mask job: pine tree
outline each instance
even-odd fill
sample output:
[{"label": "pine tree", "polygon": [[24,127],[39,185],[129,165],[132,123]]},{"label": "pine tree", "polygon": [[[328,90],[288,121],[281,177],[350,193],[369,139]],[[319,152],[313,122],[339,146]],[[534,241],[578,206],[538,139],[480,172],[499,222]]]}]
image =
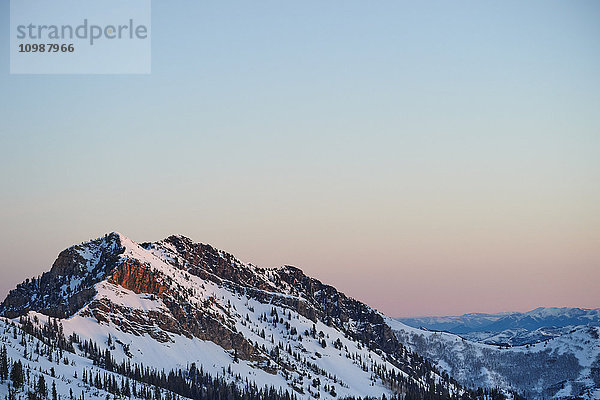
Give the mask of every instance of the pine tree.
[{"label": "pine tree", "polygon": [[38,380],[36,387],[36,393],[38,394],[39,398],[44,399],[47,397],[47,388],[44,376],[40,374]]},{"label": "pine tree", "polygon": [[0,380],[3,381],[7,379],[8,378],[9,370],[6,346],[4,345],[0,351]]},{"label": "pine tree", "polygon": [[24,382],[24,377],[22,365],[20,360],[14,362],[11,370],[11,374],[10,377],[13,383],[13,386],[17,389],[18,389],[22,387]]},{"label": "pine tree", "polygon": [[55,382],[53,379],[52,386],[52,400],[57,400],[57,392]]},{"label": "pine tree", "polygon": [[125,381],[124,385],[122,385],[122,392],[125,397],[131,397],[131,393],[130,386],[129,378],[128,377]]}]

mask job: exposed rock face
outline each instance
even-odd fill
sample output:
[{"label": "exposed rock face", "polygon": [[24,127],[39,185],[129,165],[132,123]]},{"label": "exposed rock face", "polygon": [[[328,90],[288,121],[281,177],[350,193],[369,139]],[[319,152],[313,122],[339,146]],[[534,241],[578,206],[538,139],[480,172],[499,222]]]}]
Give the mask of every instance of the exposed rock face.
[{"label": "exposed rock face", "polygon": [[107,277],[116,267],[120,260],[119,254],[123,253],[118,234],[114,233],[86,244],[73,246],[61,252],[50,270],[37,279],[28,280],[18,285],[16,289],[12,290],[0,306],[0,314],[12,318],[25,314],[31,309],[53,317],[65,318],[72,315],[83,307],[95,294],[94,285]]},{"label": "exposed rock face", "polygon": [[109,282],[119,285],[126,289],[131,290],[136,293],[143,293],[161,295],[167,291],[167,287],[159,281],[160,275],[156,272],[143,265],[140,261],[133,259],[126,259],[113,273],[109,280]]},{"label": "exposed rock face", "polygon": [[250,360],[256,360],[261,358],[258,351],[239,333],[234,332],[223,325],[221,321],[208,313],[204,313],[198,310],[188,311],[182,306],[168,298],[164,298],[164,302],[167,307],[165,311],[143,311],[115,304],[105,299],[95,300],[84,310],[83,315],[95,318],[98,322],[115,324],[121,331],[140,336],[147,334],[154,339],[160,342],[171,342],[170,333],[211,341],[227,350],[235,349],[240,358]]},{"label": "exposed rock face", "polygon": [[[222,321],[206,310],[199,309],[175,290],[170,290],[168,286],[168,278],[151,269],[134,259],[126,259],[113,273],[108,281],[139,294],[143,293],[152,295],[163,302],[167,309],[162,312],[151,311],[144,313],[128,310],[123,307],[109,308],[103,302],[94,302],[88,307],[95,318],[100,321],[108,322],[109,318],[125,331],[140,335],[147,333],[155,339],[163,342],[169,340],[169,336],[158,332],[162,331],[212,341],[227,350],[235,349],[241,359],[259,359],[258,352],[241,334],[235,332]],[[111,317],[108,314],[121,316],[117,318]],[[159,330],[153,328],[158,326]]]},{"label": "exposed rock face", "polygon": [[371,308],[356,300],[348,297],[333,287],[322,283],[315,279],[307,276],[298,268],[288,266],[278,270],[281,280],[297,288],[300,292],[305,293],[307,298],[312,299],[312,303],[318,311],[318,317],[326,323],[335,325],[344,330],[344,323],[351,319],[360,323],[359,327],[356,332],[348,331],[348,333],[358,338],[362,341],[391,354],[403,351],[403,347],[395,337],[390,327],[384,321],[380,314]]},{"label": "exposed rock face", "polygon": [[172,248],[177,256],[170,262],[175,266],[203,279],[208,279],[220,284],[222,280],[227,280],[248,287],[256,288],[261,290],[276,291],[277,288],[262,279],[255,273],[230,254],[216,249],[209,245],[200,243],[194,243],[191,239],[181,236],[171,236],[163,241],[156,243],[145,243],[141,245],[148,249],[160,247],[166,245]]}]

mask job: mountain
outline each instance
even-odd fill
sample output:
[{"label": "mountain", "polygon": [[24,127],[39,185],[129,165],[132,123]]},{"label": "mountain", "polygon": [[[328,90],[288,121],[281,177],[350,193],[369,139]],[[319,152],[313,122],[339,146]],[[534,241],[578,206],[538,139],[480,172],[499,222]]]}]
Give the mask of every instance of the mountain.
[{"label": "mountain", "polygon": [[[243,263],[230,254],[181,236],[171,236],[158,242],[138,244],[117,232],[73,247],[61,252],[49,271],[36,278],[26,280],[11,291],[0,306],[2,341],[7,347],[8,364],[18,371],[19,362],[28,377],[16,393],[7,385],[13,381],[5,377],[0,392],[12,399],[24,397],[29,389],[35,396],[40,378],[56,384],[59,396],[72,398],[70,390],[79,398],[139,397],[170,400],[181,397],[197,399],[228,398],[306,399],[359,397],[448,398],[452,396],[475,398],[476,392],[466,390],[444,372],[440,372],[428,361],[402,344],[384,316],[375,310],[290,266],[266,269]],[[486,391],[488,398],[503,398],[499,391]]]},{"label": "mountain", "polygon": [[415,317],[397,318],[397,320],[409,326],[417,328],[424,328],[430,330],[445,331],[457,334],[462,334],[479,331],[497,321],[510,313],[487,314],[483,313],[469,313],[459,316],[431,316]]},{"label": "mountain", "polygon": [[424,328],[429,330],[444,331],[457,334],[472,341],[490,344],[498,344],[519,345],[532,344],[564,335],[581,326],[600,326],[600,309],[540,307],[524,313],[514,312],[509,313],[487,314],[472,313],[460,316],[397,318],[401,322],[411,327]]},{"label": "mountain", "polygon": [[[387,323],[395,332],[399,340],[412,351],[419,353],[467,387],[499,387],[515,392],[528,399],[569,399],[573,398],[592,399],[600,399],[600,327],[581,325],[565,334],[537,343],[518,346],[496,345],[475,342],[451,333],[414,328],[395,320],[389,319]],[[550,313],[542,312],[539,314],[555,314],[556,310]]]}]

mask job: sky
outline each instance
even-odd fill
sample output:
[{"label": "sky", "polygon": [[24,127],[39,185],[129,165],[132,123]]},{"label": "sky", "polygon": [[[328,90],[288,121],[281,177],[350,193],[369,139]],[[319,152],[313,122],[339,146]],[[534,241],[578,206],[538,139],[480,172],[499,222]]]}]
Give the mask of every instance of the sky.
[{"label": "sky", "polygon": [[454,315],[470,312],[525,311],[540,306],[600,307],[600,5],[599,1],[482,1],[438,2],[288,1],[152,1],[152,73],[148,75],[9,75],[8,2],[1,3],[0,79],[0,298],[19,282],[48,270],[62,249],[116,230],[138,242],[159,240],[175,233],[228,251],[244,261],[265,267],[293,265],[391,316]]}]

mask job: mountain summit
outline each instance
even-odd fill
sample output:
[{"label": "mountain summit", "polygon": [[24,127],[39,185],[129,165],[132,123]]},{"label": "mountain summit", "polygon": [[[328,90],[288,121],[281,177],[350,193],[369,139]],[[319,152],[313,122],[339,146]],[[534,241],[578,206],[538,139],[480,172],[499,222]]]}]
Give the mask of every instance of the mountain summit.
[{"label": "mountain summit", "polygon": [[[470,396],[456,382],[401,344],[384,317],[379,312],[290,266],[268,270],[243,263],[230,254],[182,236],[171,236],[158,242],[138,244],[121,234],[114,232],[95,240],[71,247],[61,252],[50,270],[37,278],[25,281],[12,290],[0,306],[0,314],[9,318],[19,318],[19,324],[31,333],[42,332],[60,321],[60,333],[69,338],[69,345],[78,355],[103,354],[95,364],[109,369],[117,365],[142,365],[163,372],[183,370],[184,380],[189,378],[191,365],[212,376],[217,376],[239,389],[267,386],[284,398],[318,398],[409,395],[416,397],[446,398],[457,395]],[[185,392],[162,386],[185,397]],[[57,318],[54,323],[43,323],[48,317]]]}]

